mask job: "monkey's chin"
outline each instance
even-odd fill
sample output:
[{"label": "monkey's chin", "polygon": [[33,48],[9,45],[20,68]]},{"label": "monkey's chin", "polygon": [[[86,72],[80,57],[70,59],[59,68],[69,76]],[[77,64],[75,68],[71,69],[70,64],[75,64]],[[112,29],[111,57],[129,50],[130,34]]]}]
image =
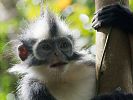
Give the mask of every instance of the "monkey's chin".
[{"label": "monkey's chin", "polygon": [[64,62],[58,62],[56,63],[55,63],[51,65],[50,64],[50,68],[59,68],[63,67],[68,63]]}]

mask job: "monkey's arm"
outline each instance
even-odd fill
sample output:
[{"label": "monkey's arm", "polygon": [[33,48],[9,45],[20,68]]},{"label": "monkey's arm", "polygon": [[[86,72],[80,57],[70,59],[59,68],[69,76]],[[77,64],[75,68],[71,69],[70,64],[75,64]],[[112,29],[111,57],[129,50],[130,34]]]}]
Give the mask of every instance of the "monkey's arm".
[{"label": "monkey's arm", "polygon": [[96,12],[92,22],[92,27],[97,30],[101,27],[104,26],[104,27],[108,27],[112,26],[117,28],[125,32],[132,33],[133,31],[133,15],[131,11],[127,8],[118,4],[116,4],[112,5],[106,6],[102,8]]},{"label": "monkey's arm", "polygon": [[21,100],[21,97],[22,99],[23,100],[56,100],[49,92],[44,84],[40,83],[38,80],[30,79],[25,81],[24,81],[20,90],[22,90],[20,92],[22,97],[21,96],[20,99]]}]

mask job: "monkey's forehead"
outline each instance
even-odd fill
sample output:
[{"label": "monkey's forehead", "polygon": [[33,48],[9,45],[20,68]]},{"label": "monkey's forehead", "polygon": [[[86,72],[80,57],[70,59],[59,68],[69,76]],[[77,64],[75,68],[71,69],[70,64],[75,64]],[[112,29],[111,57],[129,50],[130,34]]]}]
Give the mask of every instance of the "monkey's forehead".
[{"label": "monkey's forehead", "polygon": [[42,16],[36,20],[36,21],[29,24],[27,30],[26,28],[23,32],[25,33],[21,35],[23,36],[21,37],[26,38],[41,39],[51,38],[55,37],[60,36],[72,35],[73,33],[69,28],[65,21],[62,20],[56,15],[51,12],[45,12],[44,16]]}]

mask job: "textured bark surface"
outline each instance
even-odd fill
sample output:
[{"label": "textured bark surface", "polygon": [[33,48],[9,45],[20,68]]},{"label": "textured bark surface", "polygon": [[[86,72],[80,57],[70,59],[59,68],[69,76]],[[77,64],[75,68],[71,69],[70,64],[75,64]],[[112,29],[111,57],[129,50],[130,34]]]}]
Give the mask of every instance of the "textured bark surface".
[{"label": "textured bark surface", "polygon": [[[124,91],[127,92],[133,92],[132,87],[132,82],[131,67],[132,63],[131,54],[131,48],[130,44],[131,44],[129,40],[128,34],[124,33],[117,29],[113,28],[110,38],[108,47],[107,48],[105,57],[103,63],[102,68],[103,73],[101,76],[99,85],[100,85],[99,93],[103,93],[115,91],[114,90],[119,87]],[[100,30],[100,32],[97,32],[96,39],[96,59],[97,65],[96,63],[97,70],[97,74],[98,76],[99,67],[100,65],[103,52],[104,45],[106,37],[109,32],[110,28],[105,28],[103,26]],[[95,0],[96,6],[96,10],[97,10],[106,5],[112,4],[120,2],[120,0]],[[128,5],[128,0],[123,0],[125,5]]]}]

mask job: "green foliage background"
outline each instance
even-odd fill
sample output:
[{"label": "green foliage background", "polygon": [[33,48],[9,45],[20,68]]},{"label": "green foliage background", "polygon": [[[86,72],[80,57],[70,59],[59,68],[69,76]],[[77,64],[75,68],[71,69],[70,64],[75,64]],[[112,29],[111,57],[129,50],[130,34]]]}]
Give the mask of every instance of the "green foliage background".
[{"label": "green foliage background", "polygon": [[[19,32],[19,28],[23,23],[23,19],[30,21],[35,19],[40,13],[40,6],[38,2],[35,2],[38,0],[1,0],[0,3],[0,12],[3,6],[6,10],[6,11],[12,13],[10,8],[14,9],[12,16],[8,16],[9,18],[5,19],[7,18],[0,19],[0,100],[6,100],[6,97],[8,93],[15,93],[16,85],[17,82],[16,81],[17,78],[13,75],[7,73],[7,69],[11,67],[15,62],[11,60],[11,55],[5,56],[3,58],[3,54],[8,53],[10,53],[10,51],[7,52],[5,49],[6,49],[5,44],[6,46],[7,42],[11,41],[11,39],[14,39]],[[89,46],[95,43],[95,31],[91,29],[90,30],[86,30],[83,26],[83,24],[79,17],[81,13],[82,14],[85,14],[89,16],[91,22],[92,17],[95,10],[94,0],[48,0],[48,4],[49,4],[51,9],[52,9],[57,13],[63,12],[65,8],[69,7],[70,5],[73,9],[73,13],[67,17],[67,21],[70,22],[70,27],[73,28],[79,29],[82,34],[80,35],[84,38],[86,38],[89,40],[87,45],[89,45]],[[133,0],[129,0],[130,2],[130,7],[132,11],[133,9]],[[11,5],[9,4],[10,2],[11,4]],[[4,10],[3,11],[4,13]]]}]

